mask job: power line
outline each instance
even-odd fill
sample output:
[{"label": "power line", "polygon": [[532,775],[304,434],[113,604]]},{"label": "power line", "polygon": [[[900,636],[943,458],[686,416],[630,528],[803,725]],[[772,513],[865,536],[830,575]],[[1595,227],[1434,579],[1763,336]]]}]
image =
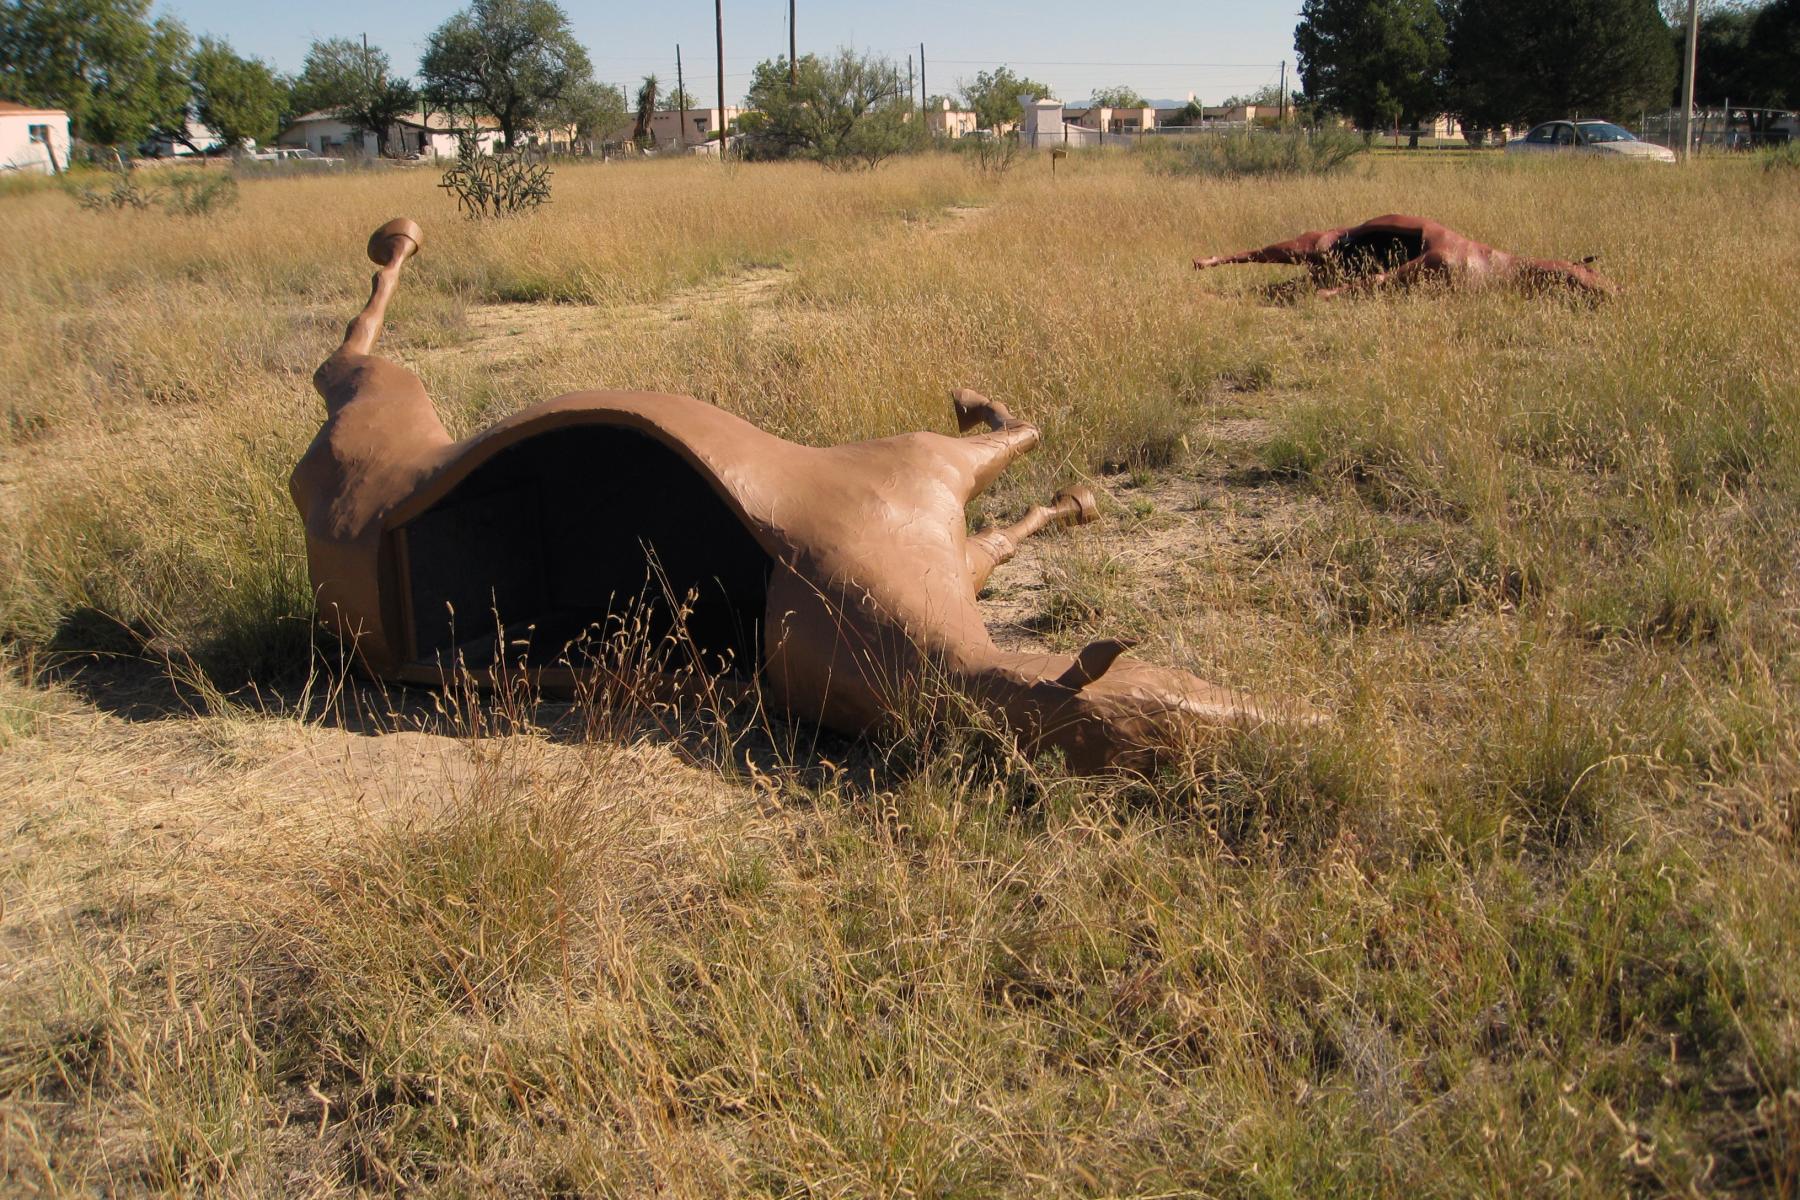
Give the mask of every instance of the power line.
[{"label": "power line", "polygon": [[1000,56],[962,60],[940,58],[935,61],[957,65],[992,65],[1099,67],[1128,68],[1275,70],[1281,65],[1277,63],[1180,63],[1158,62],[1109,62],[1062,60],[1025,60]]}]

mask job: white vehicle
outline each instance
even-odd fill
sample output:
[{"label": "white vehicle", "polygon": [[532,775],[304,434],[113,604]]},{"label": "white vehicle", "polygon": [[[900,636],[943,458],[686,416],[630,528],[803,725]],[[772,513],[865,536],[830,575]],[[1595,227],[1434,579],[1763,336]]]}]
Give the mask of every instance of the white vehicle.
[{"label": "white vehicle", "polygon": [[1562,121],[1547,122],[1536,126],[1524,137],[1509,141],[1505,148],[1507,152],[1528,154],[1562,152],[1673,163],[1677,161],[1675,153],[1666,147],[1641,141],[1620,126],[1600,120]]},{"label": "white vehicle", "polygon": [[256,152],[248,156],[253,162],[282,163],[293,162],[314,165],[337,165],[338,160],[323,157],[306,148],[274,148]]}]

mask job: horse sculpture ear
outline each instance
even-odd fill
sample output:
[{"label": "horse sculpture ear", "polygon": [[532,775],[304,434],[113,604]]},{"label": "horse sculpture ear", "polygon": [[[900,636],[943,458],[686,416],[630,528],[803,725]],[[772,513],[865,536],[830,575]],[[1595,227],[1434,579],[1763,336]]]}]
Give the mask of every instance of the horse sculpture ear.
[{"label": "horse sculpture ear", "polygon": [[1084,647],[1077,655],[1074,662],[1055,682],[1073,690],[1079,690],[1105,674],[1119,656],[1132,648],[1137,644],[1135,639],[1115,639],[1109,638],[1095,641]]}]

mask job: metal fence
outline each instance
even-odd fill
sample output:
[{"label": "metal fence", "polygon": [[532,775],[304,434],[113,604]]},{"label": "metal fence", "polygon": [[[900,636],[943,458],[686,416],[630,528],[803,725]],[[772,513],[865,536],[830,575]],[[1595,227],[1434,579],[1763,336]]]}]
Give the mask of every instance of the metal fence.
[{"label": "metal fence", "polygon": [[[1693,150],[1746,150],[1800,139],[1800,117],[1788,110],[1726,106],[1715,108],[1695,109],[1693,119]],[[1679,107],[1667,111],[1644,114],[1638,136],[1643,140],[1679,150],[1682,142],[1683,116]]]}]

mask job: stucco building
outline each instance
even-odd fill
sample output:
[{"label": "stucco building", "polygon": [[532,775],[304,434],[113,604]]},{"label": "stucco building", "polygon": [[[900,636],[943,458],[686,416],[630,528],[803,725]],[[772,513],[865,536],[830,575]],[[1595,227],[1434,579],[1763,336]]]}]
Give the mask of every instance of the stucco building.
[{"label": "stucco building", "polygon": [[[377,156],[378,140],[372,132],[359,132],[332,111],[318,110],[295,118],[276,138],[277,147],[307,149],[323,157]],[[458,149],[458,133],[468,126],[444,113],[425,114],[414,112],[398,117],[388,131],[388,154],[401,157],[420,155],[429,158],[454,158]],[[484,153],[492,153],[501,138],[497,124],[490,118],[476,118],[474,125]]]},{"label": "stucco building", "polygon": [[62,110],[34,107],[0,100],[0,171],[15,170],[39,173],[57,173],[68,164],[71,145],[69,114]]}]

